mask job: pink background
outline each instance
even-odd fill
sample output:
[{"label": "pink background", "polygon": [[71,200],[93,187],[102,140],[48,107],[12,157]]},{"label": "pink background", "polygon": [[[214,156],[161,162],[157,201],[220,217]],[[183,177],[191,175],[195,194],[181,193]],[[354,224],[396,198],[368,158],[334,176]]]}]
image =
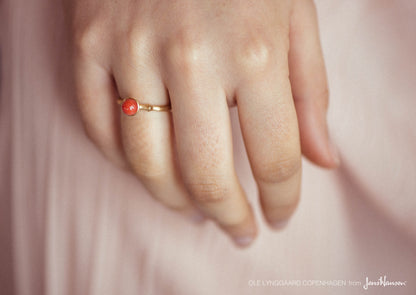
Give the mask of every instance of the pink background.
[{"label": "pink background", "polygon": [[[62,8],[59,0],[0,0],[1,85],[0,116],[0,294],[60,295],[153,294],[376,294],[416,294],[416,34],[416,1],[361,0],[343,1],[319,0],[317,4],[330,84],[331,100],[329,119],[332,136],[339,147],[342,157],[342,168],[335,172],[322,170],[305,161],[302,201],[287,229],[282,232],[271,232],[259,218],[260,236],[249,250],[237,250],[223,234],[210,222],[197,226],[165,209],[149,197],[134,177],[114,167],[106,161],[84,135],[74,101],[69,73]],[[249,280],[315,279],[326,280],[334,279],[364,281],[367,276],[373,281],[384,275],[390,280],[408,281],[406,287],[374,287],[367,291],[360,287],[329,288],[305,287],[249,287]],[[236,162],[240,178],[258,213],[255,188],[239,133],[235,110],[233,110]]]}]

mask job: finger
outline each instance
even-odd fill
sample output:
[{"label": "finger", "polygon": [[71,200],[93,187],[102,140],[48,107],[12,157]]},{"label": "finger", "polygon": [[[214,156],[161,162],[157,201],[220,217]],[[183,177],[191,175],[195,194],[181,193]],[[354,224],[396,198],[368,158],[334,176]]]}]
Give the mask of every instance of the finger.
[{"label": "finger", "polygon": [[289,53],[290,79],[299,123],[302,151],[305,156],[313,162],[321,166],[331,168],[336,167],[339,163],[339,158],[335,147],[329,140],[326,118],[328,103],[328,88],[324,63],[319,37],[316,11],[312,0],[295,0],[294,4],[290,28],[290,49]]},{"label": "finger", "polygon": [[245,246],[251,243],[256,234],[256,229],[253,214],[235,173],[233,160],[230,119],[226,98],[219,81],[212,77],[216,77],[212,72],[208,71],[210,67],[205,65],[197,66],[198,60],[193,57],[188,60],[186,51],[181,50],[176,52],[172,59],[174,64],[169,70],[167,84],[171,98],[173,118],[179,163],[186,187],[197,206],[203,211],[206,216],[211,218],[241,246]]},{"label": "finger", "polygon": [[300,194],[301,170],[301,160],[299,136],[296,114],[292,98],[287,72],[287,58],[280,58],[280,62],[276,62],[275,54],[270,52],[256,65],[238,87],[236,94],[240,123],[245,144],[253,173],[258,185],[263,213],[270,225],[280,229],[293,213],[297,205]]},{"label": "finger", "polygon": [[127,167],[122,149],[121,138],[119,134],[119,114],[114,102],[118,98],[111,75],[103,68],[94,62],[82,57],[75,58],[74,69],[75,77],[74,77],[76,93],[79,107],[86,132],[89,137],[103,153],[109,159],[122,167]]},{"label": "finger", "polygon": [[[122,140],[127,160],[130,166],[152,196],[168,207],[182,212],[196,220],[202,218],[191,203],[176,166],[174,156],[170,112],[148,112],[142,111],[133,116],[121,115]],[[132,61],[131,57],[127,60],[122,57],[114,68],[114,73],[120,95],[122,98],[132,97],[137,99],[142,103],[165,105],[169,103],[166,90],[155,69],[135,62],[133,67],[127,63]]]}]

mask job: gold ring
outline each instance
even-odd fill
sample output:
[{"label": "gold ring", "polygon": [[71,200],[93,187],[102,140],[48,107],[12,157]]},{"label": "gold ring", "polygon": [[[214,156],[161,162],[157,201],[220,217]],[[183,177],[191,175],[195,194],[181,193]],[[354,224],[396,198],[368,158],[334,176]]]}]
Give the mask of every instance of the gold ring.
[{"label": "gold ring", "polygon": [[121,105],[122,110],[126,115],[133,116],[139,111],[141,111],[139,110],[151,112],[149,111],[162,112],[167,112],[171,111],[171,106],[169,105],[161,105],[141,104],[137,99],[133,98],[124,98],[126,99],[119,98],[117,101],[118,104]]}]

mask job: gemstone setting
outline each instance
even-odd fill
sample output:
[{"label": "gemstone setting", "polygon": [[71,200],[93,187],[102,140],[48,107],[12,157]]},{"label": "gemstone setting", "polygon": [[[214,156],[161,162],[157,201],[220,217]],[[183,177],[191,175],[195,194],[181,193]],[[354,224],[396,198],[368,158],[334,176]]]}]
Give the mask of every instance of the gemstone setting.
[{"label": "gemstone setting", "polygon": [[139,108],[138,103],[135,99],[131,98],[126,98],[122,104],[122,110],[126,115],[130,116],[134,116],[137,112]]}]

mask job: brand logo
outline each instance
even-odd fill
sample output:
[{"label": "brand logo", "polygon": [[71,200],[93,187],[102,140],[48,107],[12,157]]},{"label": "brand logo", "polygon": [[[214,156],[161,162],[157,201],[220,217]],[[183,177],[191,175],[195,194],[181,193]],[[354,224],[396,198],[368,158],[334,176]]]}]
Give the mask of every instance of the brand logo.
[{"label": "brand logo", "polygon": [[395,287],[406,286],[407,281],[390,281],[388,280],[386,275],[382,276],[380,276],[378,280],[372,281],[374,280],[370,280],[367,276],[366,279],[365,283],[363,286],[364,289],[367,290],[371,287],[388,287],[392,286]]}]

